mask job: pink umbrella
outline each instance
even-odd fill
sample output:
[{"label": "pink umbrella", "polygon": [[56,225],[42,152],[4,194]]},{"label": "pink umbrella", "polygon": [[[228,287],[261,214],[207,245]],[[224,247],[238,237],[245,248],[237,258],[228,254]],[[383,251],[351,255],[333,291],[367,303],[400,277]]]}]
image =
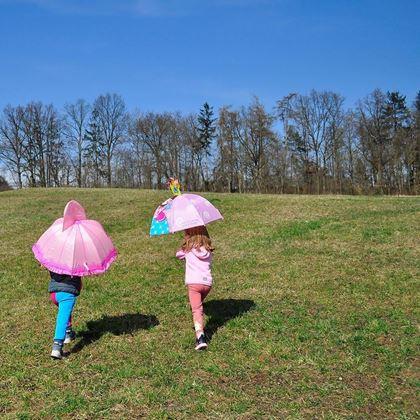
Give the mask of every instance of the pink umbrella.
[{"label": "pink umbrella", "polygon": [[150,231],[150,236],[172,233],[194,227],[206,225],[217,220],[223,219],[222,215],[214,205],[204,198],[196,194],[182,194],[166,201],[158,207],[154,215]]},{"label": "pink umbrella", "polygon": [[64,217],[56,220],[42,235],[32,248],[35,257],[44,267],[53,272],[75,276],[85,276],[104,273],[116,258],[117,252],[113,244],[100,223],[94,220],[87,220],[83,207],[77,202],[73,200],[68,202],[64,210]]}]

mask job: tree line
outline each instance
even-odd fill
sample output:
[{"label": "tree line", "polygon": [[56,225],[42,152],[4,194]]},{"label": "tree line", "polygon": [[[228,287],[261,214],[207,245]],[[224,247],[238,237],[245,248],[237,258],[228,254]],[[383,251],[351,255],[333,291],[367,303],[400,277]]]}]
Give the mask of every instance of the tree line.
[{"label": "tree line", "polygon": [[411,105],[400,92],[374,91],[358,102],[354,108],[346,109],[342,95],[333,92],[312,90],[308,95],[292,93],[281,99],[269,111],[255,96],[248,105],[237,108],[222,106],[215,115],[212,107],[206,102],[197,113],[185,115],[178,112],[129,112],[121,95],[107,93],[97,97],[93,104],[81,99],[59,110],[51,104],[33,102],[23,105],[5,107],[0,118],[0,161],[10,174],[16,187],[57,187],[62,186],[97,187],[165,188],[166,179],[176,176],[185,190],[205,191],[275,193],[404,194],[418,194],[420,183],[420,91]]}]

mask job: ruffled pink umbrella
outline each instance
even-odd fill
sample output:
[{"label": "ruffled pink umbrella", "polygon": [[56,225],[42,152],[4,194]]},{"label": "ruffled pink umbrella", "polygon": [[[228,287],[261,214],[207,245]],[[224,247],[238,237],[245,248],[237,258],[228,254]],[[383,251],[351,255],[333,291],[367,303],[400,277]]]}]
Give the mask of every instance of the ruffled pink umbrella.
[{"label": "ruffled pink umbrella", "polygon": [[206,225],[217,220],[224,218],[216,207],[202,196],[195,194],[182,194],[167,200],[158,207],[155,212],[150,230],[150,235],[153,236],[172,233],[194,227]]},{"label": "ruffled pink umbrella", "polygon": [[53,272],[75,276],[85,276],[104,273],[116,258],[117,252],[111,240],[99,222],[87,219],[84,209],[77,201],[72,200],[66,204],[63,218],[57,219],[42,235],[32,248],[35,257],[44,267]]}]

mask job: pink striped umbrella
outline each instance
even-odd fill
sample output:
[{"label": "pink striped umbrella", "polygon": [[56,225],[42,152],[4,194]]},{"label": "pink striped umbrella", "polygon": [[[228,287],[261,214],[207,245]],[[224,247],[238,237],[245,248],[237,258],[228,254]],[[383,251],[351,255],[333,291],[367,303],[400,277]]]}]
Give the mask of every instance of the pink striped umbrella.
[{"label": "pink striped umbrella", "polygon": [[66,204],[63,218],[57,219],[42,235],[32,248],[35,257],[44,267],[53,272],[75,276],[85,276],[104,273],[116,258],[117,252],[111,240],[99,222],[87,219],[84,209],[77,201],[72,200]]}]

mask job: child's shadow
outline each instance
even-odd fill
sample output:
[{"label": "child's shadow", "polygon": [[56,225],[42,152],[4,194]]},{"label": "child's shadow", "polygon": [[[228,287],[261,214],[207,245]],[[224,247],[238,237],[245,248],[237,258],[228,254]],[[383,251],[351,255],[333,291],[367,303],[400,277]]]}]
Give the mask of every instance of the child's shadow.
[{"label": "child's shadow", "polygon": [[218,329],[224,325],[230,320],[239,316],[255,307],[255,302],[251,300],[235,299],[221,299],[219,300],[212,300],[204,303],[204,308],[205,314],[209,317],[205,329],[208,340],[209,342]]},{"label": "child's shadow", "polygon": [[76,353],[82,350],[86,346],[100,339],[102,335],[108,332],[115,335],[132,334],[138,330],[143,329],[150,329],[160,324],[155,315],[145,315],[138,313],[132,313],[116,316],[104,316],[97,320],[87,322],[87,328],[76,335],[80,339],[71,350],[72,353]]}]

